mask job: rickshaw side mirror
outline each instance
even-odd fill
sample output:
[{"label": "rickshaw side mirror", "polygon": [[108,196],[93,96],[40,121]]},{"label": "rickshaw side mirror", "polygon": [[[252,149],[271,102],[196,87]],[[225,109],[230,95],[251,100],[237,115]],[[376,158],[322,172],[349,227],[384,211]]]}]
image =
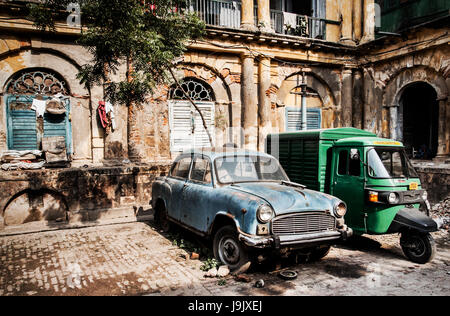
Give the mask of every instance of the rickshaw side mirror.
[{"label": "rickshaw side mirror", "polygon": [[359,151],[358,149],[351,149],[350,154],[350,159],[353,160],[358,160],[358,161],[360,160],[360,156]]}]

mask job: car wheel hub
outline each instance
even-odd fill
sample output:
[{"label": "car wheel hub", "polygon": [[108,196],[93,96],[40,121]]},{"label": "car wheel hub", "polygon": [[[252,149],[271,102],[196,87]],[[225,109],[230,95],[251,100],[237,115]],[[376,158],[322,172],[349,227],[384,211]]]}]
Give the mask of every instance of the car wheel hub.
[{"label": "car wheel hub", "polygon": [[239,247],[237,244],[235,240],[231,239],[227,238],[229,239],[224,239],[221,244],[220,250],[220,254],[221,258],[224,263],[229,263],[233,264],[238,262],[239,260]]}]

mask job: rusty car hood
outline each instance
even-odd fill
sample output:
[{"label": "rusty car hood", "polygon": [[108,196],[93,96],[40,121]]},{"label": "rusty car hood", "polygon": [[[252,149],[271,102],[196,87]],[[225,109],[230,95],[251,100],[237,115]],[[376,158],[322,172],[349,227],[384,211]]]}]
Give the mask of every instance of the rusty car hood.
[{"label": "rusty car hood", "polygon": [[234,184],[228,187],[230,190],[239,191],[259,198],[265,201],[271,205],[277,215],[281,215],[298,211],[322,211],[327,210],[332,211],[335,204],[339,202],[340,200],[332,196],[315,191],[290,186],[272,182],[256,182],[252,183],[244,183]]}]

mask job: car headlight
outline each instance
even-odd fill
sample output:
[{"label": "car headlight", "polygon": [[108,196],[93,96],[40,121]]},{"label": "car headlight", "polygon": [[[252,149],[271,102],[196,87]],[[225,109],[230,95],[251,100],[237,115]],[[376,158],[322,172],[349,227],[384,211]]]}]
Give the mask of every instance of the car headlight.
[{"label": "car headlight", "polygon": [[389,194],[388,198],[388,202],[391,204],[398,204],[399,202],[399,195],[396,193],[393,192]]},{"label": "car headlight", "polygon": [[336,217],[341,218],[345,216],[347,212],[347,207],[345,203],[343,202],[339,202],[334,208],[334,213]]},{"label": "car headlight", "polygon": [[274,212],[272,208],[270,206],[266,205],[262,205],[258,210],[257,214],[258,218],[258,220],[262,223],[266,223],[270,221],[274,216]]},{"label": "car headlight", "polygon": [[422,199],[425,201],[429,200],[428,199],[428,195],[427,191],[424,191],[423,195],[422,193]]}]

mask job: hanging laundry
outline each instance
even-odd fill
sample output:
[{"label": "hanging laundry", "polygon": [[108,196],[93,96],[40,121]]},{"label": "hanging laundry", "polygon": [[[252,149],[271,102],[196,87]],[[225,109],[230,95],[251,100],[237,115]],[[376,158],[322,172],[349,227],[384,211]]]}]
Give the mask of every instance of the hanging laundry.
[{"label": "hanging laundry", "polygon": [[114,107],[110,102],[100,101],[99,104],[98,111],[100,119],[102,126],[105,130],[105,133],[108,134],[116,129],[116,123],[115,118]]},{"label": "hanging laundry", "polygon": [[287,12],[283,12],[283,14],[284,22],[285,26],[289,26],[290,28],[294,28],[294,30],[297,26],[297,14]]},{"label": "hanging laundry", "polygon": [[100,101],[99,104],[98,108],[98,112],[100,120],[100,122],[103,128],[105,129],[109,126],[110,122],[107,115],[106,110],[106,104],[104,101]]},{"label": "hanging laundry", "polygon": [[112,128],[113,132],[116,128],[115,115],[114,111],[114,107],[110,102],[106,102],[105,105],[105,109],[107,116],[108,116],[111,123]]},{"label": "hanging laundry", "polygon": [[47,102],[43,100],[34,99],[32,105],[31,109],[35,111],[36,111],[36,116],[39,117],[43,117],[46,110],[46,108]]}]

